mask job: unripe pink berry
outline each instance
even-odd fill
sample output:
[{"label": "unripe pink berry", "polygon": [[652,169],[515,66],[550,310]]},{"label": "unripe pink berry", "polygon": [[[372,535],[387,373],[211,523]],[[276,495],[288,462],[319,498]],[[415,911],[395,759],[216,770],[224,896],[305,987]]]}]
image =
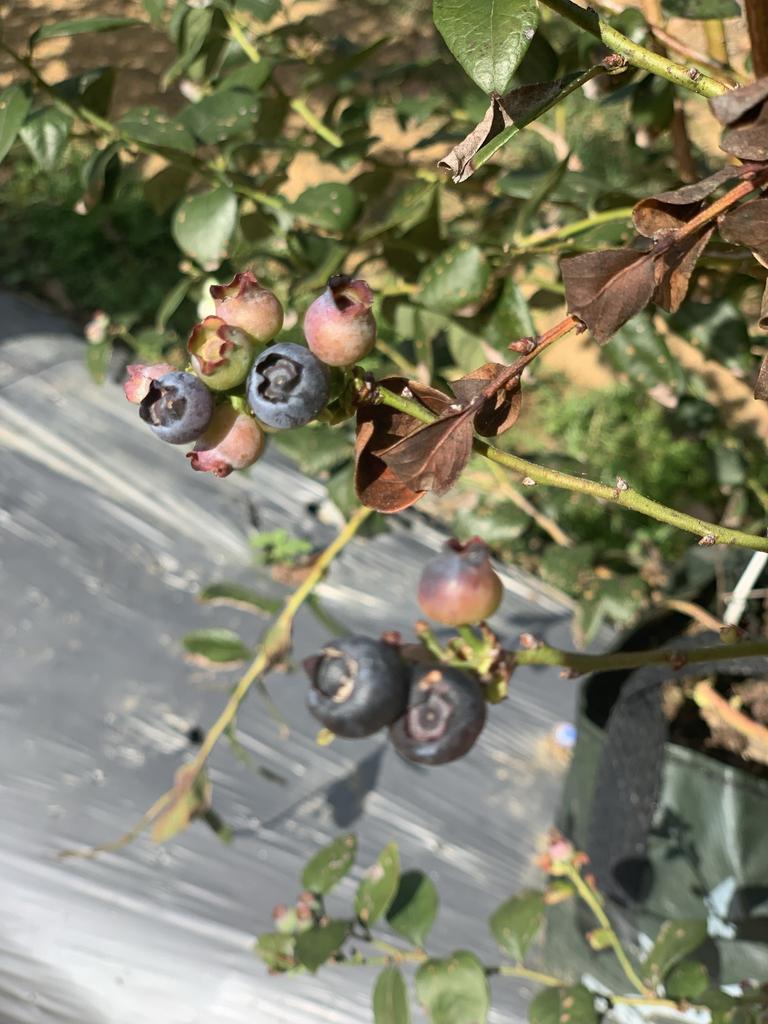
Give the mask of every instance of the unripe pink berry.
[{"label": "unripe pink berry", "polygon": [[246,377],[256,353],[256,347],[250,334],[216,316],[208,316],[194,327],[188,341],[187,347],[194,371],[208,387],[214,390],[227,390],[240,384]]},{"label": "unripe pink berry", "polygon": [[424,613],[432,619],[445,625],[455,626],[479,623],[494,613],[500,604],[503,593],[502,583],[490,564],[488,548],[482,539],[476,537],[463,544],[456,540],[446,542],[443,552],[432,559],[423,569],[418,590],[418,602]]},{"label": "unripe pink berry", "polygon": [[337,275],[329,279],[327,289],[309,307],[305,315],[303,327],[308,346],[315,356],[329,366],[349,366],[368,355],[374,347],[376,336],[376,324],[371,309],[374,293],[365,281],[352,279],[345,275]]},{"label": "unripe pink berry", "polygon": [[209,291],[215,302],[216,315],[232,326],[237,327],[253,336],[262,345],[272,340],[282,328],[284,316],[283,308],[279,300],[273,292],[261,285],[251,271],[246,271],[236,275],[228,285],[212,285]]},{"label": "unripe pink berry", "polygon": [[187,454],[194,470],[210,472],[219,477],[226,477],[234,470],[244,469],[256,462],[263,451],[265,440],[264,432],[254,418],[245,413],[239,412],[228,403],[216,408],[208,428],[196,443],[194,449]]},{"label": "unripe pink berry", "polygon": [[135,404],[140,404],[149,392],[151,382],[160,378],[173,371],[174,367],[169,364],[159,363],[150,365],[140,364],[132,364],[127,367],[127,377],[123,386],[126,399]]}]

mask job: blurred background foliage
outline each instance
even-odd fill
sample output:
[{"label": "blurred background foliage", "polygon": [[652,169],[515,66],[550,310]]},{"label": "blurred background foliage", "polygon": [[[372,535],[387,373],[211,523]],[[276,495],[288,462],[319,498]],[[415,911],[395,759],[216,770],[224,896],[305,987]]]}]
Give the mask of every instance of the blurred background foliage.
[{"label": "blurred background foliage", "polygon": [[[376,289],[381,342],[364,367],[380,377],[393,372],[440,385],[490,359],[506,360],[509,341],[543,330],[563,314],[563,293],[556,264],[560,255],[627,243],[631,236],[629,208],[642,197],[716,170],[724,161],[706,103],[635,69],[590,83],[518,135],[468,181],[456,186],[436,162],[482,118],[489,101],[460,70],[433,28],[428,0],[411,1],[152,0],[111,6],[97,0],[74,9],[34,3],[7,16],[4,42],[46,78],[42,85],[5,50],[0,65],[6,116],[0,131],[0,214],[5,226],[0,283],[50,300],[86,325],[99,310],[107,314],[86,350],[94,378],[119,377],[128,360],[183,359],[186,335],[207,308],[207,288],[249,265],[285,302],[287,339],[300,340],[302,312],[333,272],[364,276]],[[612,483],[617,476],[665,504],[742,530],[761,531],[766,519],[768,412],[751,398],[750,382],[767,347],[753,326],[761,290],[760,271],[749,255],[716,241],[700,265],[690,299],[677,315],[642,314],[602,349],[582,337],[561,342],[524,379],[524,414],[500,444],[539,462]],[[692,596],[713,579],[721,602],[750,553],[697,548],[689,535],[586,497],[543,487],[529,488],[478,460],[447,498],[422,500],[419,510],[445,519],[460,537],[481,533],[503,559],[539,574],[578,600],[581,637],[589,640],[603,621],[630,622],[640,609],[669,595]],[[352,507],[353,425],[318,424],[274,439],[307,472],[327,479],[331,496],[344,513]],[[517,73],[515,85],[544,81],[588,67],[603,55],[596,43],[543,10],[541,25]],[[609,17],[626,35],[647,42],[647,26],[638,10]],[[96,18],[73,29],[68,18]]]}]

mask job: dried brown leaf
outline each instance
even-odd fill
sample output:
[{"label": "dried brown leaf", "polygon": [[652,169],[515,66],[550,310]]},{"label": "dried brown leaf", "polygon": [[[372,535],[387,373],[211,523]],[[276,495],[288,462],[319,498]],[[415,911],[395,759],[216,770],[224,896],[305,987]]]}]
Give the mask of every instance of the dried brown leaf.
[{"label": "dried brown leaf", "polygon": [[724,240],[750,248],[756,257],[764,266],[768,266],[768,198],[758,198],[746,202],[725,214],[717,225]]},{"label": "dried brown leaf", "polygon": [[[765,356],[761,363],[754,389],[754,398],[760,400],[768,400],[768,356]],[[768,292],[768,283],[765,290]]]},{"label": "dried brown leaf", "polygon": [[710,107],[718,121],[725,126],[733,124],[763,104],[768,98],[768,77],[764,77],[749,85],[728,91],[720,96],[709,99]]},{"label": "dried brown leaf", "polygon": [[[509,429],[517,420],[521,411],[522,399],[521,385],[519,377],[481,404],[474,416],[474,430],[483,437],[495,437]],[[451,388],[463,405],[471,401],[490,383],[497,378],[509,368],[502,364],[490,362],[472,371],[463,377],[451,383]]]},{"label": "dried brown leaf", "polygon": [[768,280],[767,282],[762,296],[760,316],[758,322],[759,327],[763,330],[768,330]]},{"label": "dried brown leaf", "polygon": [[655,262],[656,287],[653,294],[653,302],[672,314],[679,309],[687,293],[691,277],[699,258],[714,232],[714,225],[710,225],[700,234],[685,238],[680,245],[674,246],[660,254]]},{"label": "dried brown leaf", "polygon": [[471,454],[473,437],[473,411],[469,409],[445,417],[433,423],[421,427],[380,454],[380,458],[402,483],[412,490],[431,490],[440,495],[446,492],[453,486],[463,470]]},{"label": "dried brown leaf", "polygon": [[[414,431],[414,418],[384,405],[367,404],[359,406],[357,414],[355,489],[361,503],[382,513],[395,513],[412,505],[424,495],[426,488],[412,488],[403,483],[380,457],[379,453]],[[438,415],[451,404],[451,399],[435,389],[401,378],[386,378],[380,382],[382,386],[400,395],[408,388],[411,396]]]},{"label": "dried brown leaf", "polygon": [[511,119],[502,106],[499,96],[493,96],[486,114],[476,127],[444,157],[438,161],[438,167],[449,171],[453,182],[458,184],[468,179],[474,172],[472,161],[477,152],[511,123]]},{"label": "dried brown leaf", "polygon": [[549,82],[526,85],[514,90],[503,97],[494,94],[485,115],[475,128],[444,157],[438,161],[438,167],[450,172],[453,182],[458,184],[471,177],[475,169],[471,162],[479,150],[503,130],[511,125],[526,121],[539,108],[552,100],[563,91],[566,80],[556,80]]},{"label": "dried brown leaf", "polygon": [[750,85],[730,91],[723,95],[710,100],[710,106],[718,120],[727,127],[721,140],[721,149],[741,159],[763,161],[768,159],[768,78],[762,78]]},{"label": "dried brown leaf", "polygon": [[614,333],[648,304],[655,289],[654,261],[651,254],[635,252],[629,248],[588,253],[562,260],[560,266],[566,293],[568,311],[582,320],[599,343],[606,343]]},{"label": "dried brown leaf", "polygon": [[702,180],[680,188],[660,193],[642,200],[635,207],[633,213],[634,224],[638,232],[646,237],[657,239],[682,226],[698,213],[702,207],[702,202],[727,181],[739,176],[741,170],[737,167],[728,166]]}]

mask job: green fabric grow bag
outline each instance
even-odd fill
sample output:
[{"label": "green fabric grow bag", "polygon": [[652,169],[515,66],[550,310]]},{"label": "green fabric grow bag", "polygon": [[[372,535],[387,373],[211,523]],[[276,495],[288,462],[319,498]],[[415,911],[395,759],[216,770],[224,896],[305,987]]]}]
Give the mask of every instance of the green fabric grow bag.
[{"label": "green fabric grow bag", "polygon": [[[768,782],[742,770],[666,740],[666,722],[661,714],[660,685],[671,676],[671,668],[653,666],[627,673],[596,673],[583,683],[577,721],[578,736],[557,819],[560,830],[590,856],[591,866],[621,936],[638,955],[667,918],[706,918],[710,938],[695,956],[708,964],[713,980],[723,984],[749,978],[768,980]],[[609,957],[593,954],[581,937],[594,923],[571,903],[557,907],[549,926],[548,956],[573,971],[576,948],[581,960],[579,968],[615,985],[617,978]],[[768,677],[768,659],[747,659],[697,667],[699,679],[712,674],[729,678]],[[694,677],[693,665],[683,673]]]}]

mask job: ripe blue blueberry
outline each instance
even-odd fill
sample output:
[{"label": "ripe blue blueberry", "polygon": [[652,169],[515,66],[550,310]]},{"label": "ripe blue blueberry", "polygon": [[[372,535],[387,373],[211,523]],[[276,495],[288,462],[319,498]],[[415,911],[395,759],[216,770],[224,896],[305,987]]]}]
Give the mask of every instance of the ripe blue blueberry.
[{"label": "ripe blue blueberry", "polygon": [[430,765],[443,764],[460,758],[471,748],[482,730],[486,717],[486,705],[479,682],[469,673],[453,667],[415,665],[412,669],[407,711],[390,726],[389,736],[399,754],[409,761]]},{"label": "ripe blue blueberry", "polygon": [[393,722],[404,712],[407,698],[408,674],[395,646],[364,636],[350,636],[326,645],[321,654],[305,661],[304,665],[311,682],[307,703],[309,710],[324,726],[337,735],[347,738],[359,738],[370,735]]},{"label": "ripe blue blueberry", "polygon": [[139,411],[141,417],[161,440],[174,444],[184,444],[195,440],[204,432],[212,417],[214,406],[213,396],[207,387],[193,374],[180,371],[173,371],[150,382],[146,395],[140,402]]},{"label": "ripe blue blueberry", "polygon": [[294,343],[282,342],[270,346],[258,356],[251,369],[247,383],[247,399],[255,415],[263,424],[278,429],[288,429],[302,426],[314,419],[326,405],[329,395],[329,383],[328,372],[321,362],[307,349]]}]

